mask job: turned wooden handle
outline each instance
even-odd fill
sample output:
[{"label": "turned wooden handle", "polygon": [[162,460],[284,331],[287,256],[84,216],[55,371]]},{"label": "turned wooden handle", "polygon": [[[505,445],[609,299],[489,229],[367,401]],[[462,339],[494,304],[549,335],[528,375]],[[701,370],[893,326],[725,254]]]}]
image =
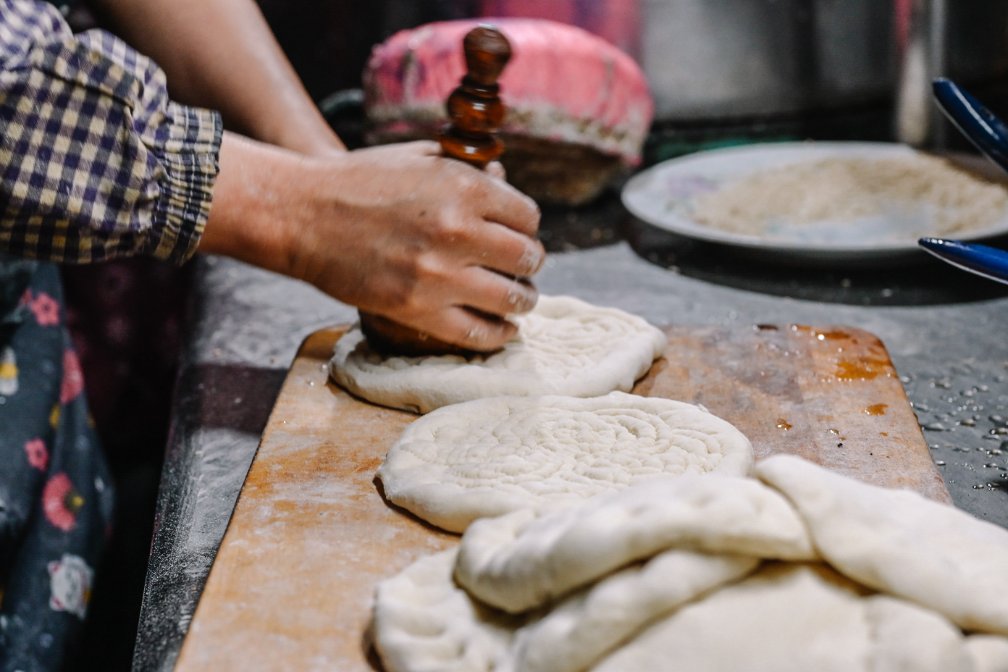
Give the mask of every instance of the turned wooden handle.
[{"label": "turned wooden handle", "polygon": [[[501,32],[492,26],[481,25],[466,33],[463,43],[467,71],[460,84],[449,96],[446,102],[449,124],[439,137],[442,150],[446,156],[463,161],[481,169],[501,155],[504,148],[496,133],[504,117],[505,110],[499,95],[498,78],[511,56],[510,44]],[[469,356],[479,353],[435,339],[412,328],[401,325],[388,318],[360,311],[361,327],[371,347],[386,355],[416,356],[450,354]]]},{"label": "turned wooden handle", "polygon": [[450,95],[445,104],[450,122],[440,138],[441,147],[446,156],[461,160],[481,168],[501,155],[504,148],[496,133],[504,118],[505,109],[499,95],[498,79],[511,56],[511,47],[504,35],[492,26],[482,25],[473,29],[465,36],[463,45],[467,70],[459,85]]}]

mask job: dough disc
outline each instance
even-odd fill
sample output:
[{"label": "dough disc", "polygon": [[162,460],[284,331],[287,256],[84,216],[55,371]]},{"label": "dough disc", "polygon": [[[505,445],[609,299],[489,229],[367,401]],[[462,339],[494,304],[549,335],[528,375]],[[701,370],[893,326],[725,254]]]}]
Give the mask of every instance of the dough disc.
[{"label": "dough disc", "polygon": [[421,357],[382,357],[370,349],[359,327],[352,328],[337,343],[330,364],[330,374],[337,383],[357,396],[378,404],[423,413],[447,405],[491,396],[512,395],[523,396],[552,394],[586,397],[602,395],[614,390],[629,391],[636,380],[645,374],[668,345],[664,333],[641,318],[614,308],[594,306],[572,297],[543,295],[531,313],[514,318],[519,334],[500,351],[487,356],[469,359],[456,355]]},{"label": "dough disc", "polygon": [[450,531],[462,532],[476,518],[501,515],[518,509],[552,507],[576,503],[594,495],[615,491],[637,482],[655,477],[716,472],[744,476],[752,466],[753,454],[749,440],[732,425],[697,406],[667,399],[613,392],[605,396],[585,399],[561,396],[488,398],[441,408],[411,423],[390,450],[378,472],[387,499],[433,524]]}]

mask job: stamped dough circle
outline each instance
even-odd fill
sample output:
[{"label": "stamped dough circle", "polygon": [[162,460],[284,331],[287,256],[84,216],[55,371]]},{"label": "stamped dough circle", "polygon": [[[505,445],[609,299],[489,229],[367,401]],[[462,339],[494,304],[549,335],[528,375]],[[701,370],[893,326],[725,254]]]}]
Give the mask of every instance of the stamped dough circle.
[{"label": "stamped dough circle", "polygon": [[656,477],[714,472],[736,475],[748,474],[753,458],[751,443],[735,426],[697,406],[668,399],[615,392],[587,399],[551,395],[540,397],[496,397],[443,407],[411,423],[390,450],[378,472],[387,499],[442,529],[461,532],[476,518],[501,515],[519,509],[541,509],[577,503],[595,495],[620,490],[631,484]]},{"label": "stamped dough circle", "polygon": [[420,357],[384,357],[371,350],[358,326],[350,330],[337,343],[330,364],[330,374],[337,383],[352,393],[377,404],[423,413],[445,405],[494,396],[523,396],[557,394],[580,397],[598,396],[614,390],[628,391],[664,351],[668,341],[663,332],[641,318],[614,308],[595,306],[568,296],[542,297],[531,313],[514,318],[519,332],[502,350],[487,356],[468,359],[455,355]]}]

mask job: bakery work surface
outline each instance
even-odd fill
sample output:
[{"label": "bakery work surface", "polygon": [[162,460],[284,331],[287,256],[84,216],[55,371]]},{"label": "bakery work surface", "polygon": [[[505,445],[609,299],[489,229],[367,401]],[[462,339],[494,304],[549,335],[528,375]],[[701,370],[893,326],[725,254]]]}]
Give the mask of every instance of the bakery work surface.
[{"label": "bakery work surface", "polygon": [[[308,669],[369,670],[365,637],[373,588],[421,556],[457,543],[457,537],[437,531],[383,501],[373,476],[385,453],[416,416],[356,399],[326,380],[325,367],[341,330],[323,330],[311,335],[300,349],[275,405],[194,617],[178,663],[178,669],[219,669],[227,666]],[[636,386],[633,392],[699,403],[732,423],[751,439],[757,459],[778,452],[800,454],[838,471],[881,485],[910,488],[944,502],[949,498],[884,349],[874,336],[854,330],[765,327],[739,330],[720,327],[681,327],[669,329],[667,353]]]},{"label": "bakery work surface", "polygon": [[[826,466],[882,484],[911,487],[940,500],[949,493],[955,505],[991,522],[1008,527],[1008,481],[1000,443],[1008,438],[1008,374],[1001,316],[1008,306],[1008,291],[923,259],[916,265],[845,270],[783,266],[767,258],[731,256],[719,248],[684,242],[633,221],[617,205],[604,203],[585,211],[545,217],[542,236],[553,252],[537,283],[545,294],[572,294],[595,304],[616,306],[669,329],[671,347],[688,357],[661,359],[636,391],[700,402],[738,426],[751,438],[758,458],[772,447],[825,459]],[[337,332],[320,330],[354,321],[355,312],[302,285],[227,260],[200,260],[194,325],[182,363],[134,662],[135,669],[214,668],[202,655],[233,656],[214,629],[242,630],[266,619],[280,638],[287,633],[349,643],[349,654],[366,666],[362,629],[368,614],[352,613],[349,632],[319,618],[333,603],[358,613],[360,596],[349,594],[347,584],[365,596],[377,575],[391,575],[410,560],[397,554],[401,548],[431,551],[452,539],[383,504],[372,480],[385,446],[412,416],[361,404],[328,385],[323,365]],[[324,514],[339,491],[315,491],[315,477],[329,472],[346,478],[345,507],[354,503],[353,483],[367,491],[371,514],[387,518],[389,530],[370,525],[370,544],[356,549],[351,536],[318,540],[309,531],[328,517],[319,515],[283,548],[268,538],[261,551],[282,554],[291,570],[258,562],[239,536],[271,529],[256,524],[252,509],[243,517],[243,502],[268,483],[269,453],[261,452],[221,553],[221,567],[243,568],[240,583],[209,574],[261,435],[265,446],[284,437],[310,437],[316,448],[287,463],[292,479],[303,469],[308,488],[297,495],[311,512]],[[282,610],[254,599],[239,603],[229,591],[239,587],[248,595],[267,594],[269,576],[286,575],[286,591],[315,590],[318,611]],[[360,563],[381,551],[391,564],[345,575],[319,559],[319,545],[333,543],[342,563]],[[341,440],[351,430],[356,437],[371,436],[367,455],[344,450]],[[348,407],[364,413],[351,428],[335,420],[335,409]],[[292,400],[314,405],[288,416]],[[296,516],[298,511],[274,507],[270,516]],[[195,611],[205,586],[205,604]]]}]

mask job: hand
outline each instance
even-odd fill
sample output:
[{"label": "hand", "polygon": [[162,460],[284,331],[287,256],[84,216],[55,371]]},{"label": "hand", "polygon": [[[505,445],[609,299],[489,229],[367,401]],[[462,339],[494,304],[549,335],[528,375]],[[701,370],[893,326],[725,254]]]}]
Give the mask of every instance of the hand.
[{"label": "hand", "polygon": [[535,203],[496,177],[441,155],[437,143],[421,142],[386,146],[317,158],[299,157],[227,134],[221,151],[221,171],[214,193],[214,203],[200,249],[221,252],[308,281],[338,299],[465,348],[488,350],[501,346],[514,334],[515,326],[499,317],[528,311],[534,306],[538,296],[532,284],[512,279],[533,275],[546,257],[542,245],[534,239],[540,215]]}]

